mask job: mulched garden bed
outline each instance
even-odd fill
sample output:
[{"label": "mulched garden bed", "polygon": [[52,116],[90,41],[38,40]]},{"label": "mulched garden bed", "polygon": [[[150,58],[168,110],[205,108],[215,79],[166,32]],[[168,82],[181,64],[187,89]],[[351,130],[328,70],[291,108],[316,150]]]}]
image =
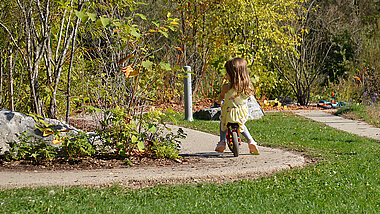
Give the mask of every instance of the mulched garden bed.
[{"label": "mulched garden bed", "polygon": [[194,164],[199,162],[201,158],[195,157],[190,157],[177,160],[165,159],[156,159],[145,157],[130,157],[127,164],[124,160],[118,159],[110,159],[106,157],[89,157],[87,158],[79,158],[72,160],[58,159],[50,160],[46,160],[38,163],[28,160],[23,160],[8,162],[4,160],[0,159],[0,172],[3,171],[48,171],[71,170],[83,170],[106,169],[126,168],[135,167],[156,167],[175,166],[179,166],[183,164],[189,165],[190,164]]}]

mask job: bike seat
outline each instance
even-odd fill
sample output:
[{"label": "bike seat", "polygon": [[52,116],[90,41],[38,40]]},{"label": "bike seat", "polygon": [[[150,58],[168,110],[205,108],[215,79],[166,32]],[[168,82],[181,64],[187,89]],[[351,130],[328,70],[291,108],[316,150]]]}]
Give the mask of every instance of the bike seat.
[{"label": "bike seat", "polygon": [[237,123],[228,123],[227,126],[229,128],[234,128],[232,129],[239,128],[239,124]]}]

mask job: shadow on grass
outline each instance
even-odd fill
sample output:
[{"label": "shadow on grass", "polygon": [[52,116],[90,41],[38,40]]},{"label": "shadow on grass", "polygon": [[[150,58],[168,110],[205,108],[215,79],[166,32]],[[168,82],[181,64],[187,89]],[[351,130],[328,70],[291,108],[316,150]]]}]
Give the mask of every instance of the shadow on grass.
[{"label": "shadow on grass", "polygon": [[[338,140],[334,139],[333,139],[325,137],[311,137],[310,140],[320,142],[335,142]],[[352,139],[348,139],[344,140],[345,139],[339,139],[339,142],[346,143],[356,143],[357,141]]]},{"label": "shadow on grass", "polygon": [[181,154],[179,155],[185,158],[188,157],[208,158],[229,158],[234,157],[232,153],[228,152],[221,153],[213,152],[201,152],[203,153],[186,154]]}]

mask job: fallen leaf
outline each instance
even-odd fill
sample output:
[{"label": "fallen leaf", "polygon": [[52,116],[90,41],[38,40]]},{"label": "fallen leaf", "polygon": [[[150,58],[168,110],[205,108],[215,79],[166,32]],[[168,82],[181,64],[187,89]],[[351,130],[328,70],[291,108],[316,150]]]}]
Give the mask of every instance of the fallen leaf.
[{"label": "fallen leaf", "polygon": [[127,60],[135,56],[134,54],[132,54],[128,55],[128,56],[123,58],[120,60],[119,60],[118,64],[121,64]]},{"label": "fallen leaf", "polygon": [[127,78],[129,78],[137,76],[139,73],[139,72],[133,69],[132,65],[130,65],[128,66],[121,69],[121,70],[126,77]]},{"label": "fallen leaf", "polygon": [[47,136],[54,134],[55,133],[51,130],[49,129],[45,129],[47,130],[44,130],[43,135],[44,137]]},{"label": "fallen leaf", "polygon": [[176,49],[182,52],[182,49],[179,47],[173,47]]},{"label": "fallen leaf", "polygon": [[53,144],[57,144],[62,143],[63,139],[61,138],[62,139],[58,138],[56,138],[53,140]]}]

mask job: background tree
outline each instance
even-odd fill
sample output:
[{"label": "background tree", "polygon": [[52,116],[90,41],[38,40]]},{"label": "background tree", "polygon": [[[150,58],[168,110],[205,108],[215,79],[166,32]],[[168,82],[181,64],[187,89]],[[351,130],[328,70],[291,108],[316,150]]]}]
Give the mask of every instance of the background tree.
[{"label": "background tree", "polygon": [[316,80],[319,78],[328,55],[330,53],[332,42],[329,37],[326,22],[319,12],[320,10],[313,0],[300,6],[298,12],[299,19],[292,22],[289,26],[291,35],[295,38],[294,44],[288,48],[284,48],[284,56],[280,58],[280,60],[274,62],[277,70],[281,73],[291,86],[293,91],[296,96],[297,100],[300,105],[308,105],[312,88],[316,86]]},{"label": "background tree", "polygon": [[[277,77],[274,71],[268,69],[268,61],[274,58],[278,53],[274,51],[274,44],[290,45],[293,39],[287,32],[289,29],[283,27],[282,22],[294,20],[296,17],[294,12],[294,8],[303,1],[248,1],[244,0],[234,1],[204,1],[200,2],[194,1],[185,1],[180,6],[181,13],[183,38],[187,38],[185,54],[187,56],[188,64],[194,65],[195,78],[194,83],[194,94],[198,94],[199,89],[206,88],[211,85],[219,88],[224,74],[223,65],[225,61],[232,57],[241,56],[248,60],[251,73],[252,79],[260,89],[264,88],[271,87],[277,83]],[[211,91],[216,95],[215,91]]]},{"label": "background tree", "polygon": [[[46,11],[40,11],[40,16],[48,20],[51,26],[48,26],[47,39],[45,43],[45,49],[43,54],[46,70],[47,85],[49,86],[50,98],[50,102],[48,112],[48,118],[57,118],[57,93],[60,83],[62,71],[67,66],[69,70],[73,67],[72,63],[68,64],[67,60],[69,56],[71,46],[71,51],[75,50],[75,44],[74,40],[77,35],[77,30],[81,22],[81,18],[73,15],[84,7],[83,1],[79,0],[75,1],[66,2],[62,5],[54,5],[53,9],[46,8]],[[52,20],[54,17],[60,17],[59,21]]]},{"label": "background tree", "polygon": [[333,42],[332,48],[325,62],[325,68],[322,73],[321,79],[324,79],[319,90],[319,94],[323,91],[329,92],[333,91],[338,92],[338,96],[341,100],[350,102],[354,101],[359,102],[364,102],[364,94],[366,93],[367,99],[371,98],[380,91],[378,79],[379,73],[377,72],[379,55],[378,52],[379,48],[377,44],[379,36],[378,34],[379,28],[378,24],[380,15],[380,1],[376,0],[375,1],[365,0],[361,1],[342,0],[338,1],[318,1],[321,11],[328,23],[328,30]]}]

